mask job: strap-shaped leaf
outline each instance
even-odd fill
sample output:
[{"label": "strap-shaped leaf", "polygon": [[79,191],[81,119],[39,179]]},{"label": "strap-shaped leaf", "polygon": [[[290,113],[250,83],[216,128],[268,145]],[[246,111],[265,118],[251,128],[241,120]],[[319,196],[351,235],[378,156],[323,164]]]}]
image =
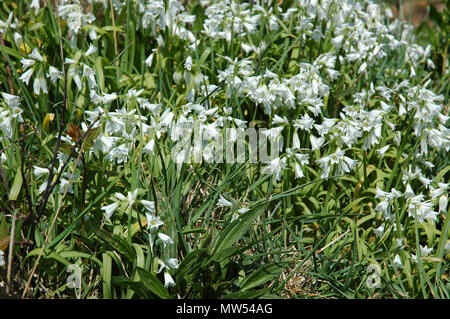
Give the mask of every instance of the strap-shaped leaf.
[{"label": "strap-shaped leaf", "polygon": [[18,170],[15,176],[14,180],[13,185],[10,192],[9,200],[13,201],[16,200],[19,194],[22,184],[23,180],[21,171],[19,170]]},{"label": "strap-shaped leaf", "polygon": [[256,206],[247,212],[243,214],[237,219],[227,226],[222,233],[215,243],[214,248],[214,252],[218,252],[223,249],[230,247],[244,235],[253,222],[264,210],[262,206]]},{"label": "strap-shaped leaf", "polygon": [[137,272],[139,276],[141,281],[148,290],[149,290],[159,297],[163,299],[171,299],[171,297],[167,290],[164,286],[160,281],[159,279],[149,272],[141,268],[137,268]]},{"label": "strap-shaped leaf", "polygon": [[254,288],[263,284],[278,277],[281,272],[287,267],[288,263],[286,262],[275,262],[269,264],[258,270],[254,272],[249,276],[245,278],[241,284],[241,290],[244,291]]}]

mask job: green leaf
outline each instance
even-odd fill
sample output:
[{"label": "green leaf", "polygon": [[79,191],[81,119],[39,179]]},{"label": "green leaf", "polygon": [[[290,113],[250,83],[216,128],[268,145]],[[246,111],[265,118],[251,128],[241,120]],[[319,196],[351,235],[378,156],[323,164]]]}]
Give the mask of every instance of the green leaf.
[{"label": "green leaf", "polygon": [[103,297],[107,299],[111,299],[112,297],[112,287],[111,283],[112,265],[112,260],[111,256],[107,253],[103,253],[102,255],[103,265],[102,269],[103,289]]},{"label": "green leaf", "polygon": [[206,233],[207,231],[206,229],[198,228],[194,228],[192,229],[185,229],[181,232],[184,234],[195,233]]},{"label": "green leaf", "polygon": [[202,263],[208,260],[210,256],[208,251],[206,248],[202,248],[193,251],[186,255],[186,256],[180,264],[177,270],[176,275],[177,281],[178,283],[178,279],[186,279],[186,277],[193,273],[198,269],[199,269]]},{"label": "green leaf", "polygon": [[139,276],[141,281],[145,286],[145,287],[159,297],[163,299],[171,299],[171,297],[167,290],[164,286],[159,280],[159,279],[147,271],[141,268],[137,268],[137,272]]},{"label": "green leaf", "polygon": [[24,57],[24,55],[17,51],[13,49],[9,48],[5,46],[0,46],[0,50],[3,51],[2,53],[9,55],[18,59],[20,59]]},{"label": "green leaf", "polygon": [[91,211],[92,206],[93,206],[99,202],[109,191],[121,178],[125,171],[126,170],[122,170],[117,177],[113,179],[113,180],[101,194],[99,195],[80,213],[70,225],[51,242],[47,245],[47,248],[50,248],[57,244],[62,240],[66,238],[69,234],[76,226],[84,215]]},{"label": "green leaf", "polygon": [[218,252],[223,249],[230,247],[244,235],[253,222],[264,210],[260,207],[254,207],[247,212],[243,214],[226,227],[216,241],[213,250],[214,252]]},{"label": "green leaf", "polygon": [[87,224],[89,228],[98,238],[103,243],[107,246],[109,250],[116,251],[122,256],[125,256],[129,261],[134,261],[136,256],[136,252],[134,248],[127,242],[127,240],[116,234],[111,234],[107,231],[99,229],[88,221]]},{"label": "green leaf", "polygon": [[90,254],[77,251],[63,251],[59,253],[60,256],[67,259],[68,258],[75,258],[73,259],[83,258],[91,260],[98,264],[100,266],[102,266],[102,262],[97,258],[93,255]]},{"label": "green leaf", "polygon": [[263,284],[278,277],[281,272],[287,267],[288,263],[286,262],[276,262],[268,264],[254,272],[249,276],[244,279],[241,284],[241,291],[245,291]]},{"label": "green leaf", "polygon": [[112,277],[112,282],[115,286],[119,286],[128,288],[137,293],[140,297],[148,299],[151,298],[151,294],[148,293],[143,283],[138,281],[132,280],[124,276],[114,276],[116,277]]},{"label": "green leaf", "polygon": [[16,200],[19,194],[22,184],[23,180],[21,171],[19,170],[18,170],[15,176],[14,182],[10,192],[9,200],[12,201]]},{"label": "green leaf", "polygon": [[55,116],[55,114],[53,113],[47,113],[44,118],[43,122],[42,127],[47,133],[49,132],[49,128],[50,122],[54,120]]},{"label": "green leaf", "polygon": [[[449,223],[450,217],[450,211],[447,211],[445,220],[444,224],[442,228],[440,239],[438,244],[437,253],[437,257],[442,260],[446,251],[445,246],[447,244],[447,240],[449,235],[450,227],[450,221]],[[436,276],[438,279],[441,275],[442,262],[440,261],[436,269]]]},{"label": "green leaf", "polygon": [[98,127],[90,129],[87,134],[86,137],[86,139],[84,143],[83,150],[86,151],[93,147],[93,141],[99,136],[101,129],[101,128],[99,125]]},{"label": "green leaf", "polygon": [[95,69],[97,77],[98,82],[101,90],[104,91],[105,91],[105,81],[103,69],[103,58],[99,56],[99,57],[96,58],[95,63]]},{"label": "green leaf", "polygon": [[264,289],[245,291],[241,291],[229,294],[221,298],[224,299],[254,299],[262,296],[269,292],[269,288],[264,288]]},{"label": "green leaf", "polygon": [[0,217],[0,239],[5,237],[9,235],[8,225],[7,224],[6,219],[4,214],[1,214]]},{"label": "green leaf", "polygon": [[9,244],[10,235],[8,227],[6,220],[6,218],[2,213],[0,216],[0,250],[5,251]]},{"label": "green leaf", "polygon": [[59,151],[67,155],[71,155],[70,154],[72,150],[72,146],[66,142],[61,142],[60,146],[59,147]]},{"label": "green leaf", "polygon": [[[43,254],[42,257],[42,258],[47,259],[53,259],[61,263],[66,266],[70,265],[72,263],[69,261],[58,253],[54,252],[49,253],[51,254],[47,254],[45,253],[49,251],[46,249]],[[36,248],[26,255],[25,260],[31,257],[39,255],[42,248]]]},{"label": "green leaf", "polygon": [[144,267],[145,263],[145,258],[143,250],[141,245],[134,243],[133,242],[133,246],[136,252],[136,261],[137,267],[142,268]]},{"label": "green leaf", "polygon": [[231,257],[237,253],[241,250],[241,247],[232,246],[221,250],[217,252],[212,256],[212,260],[216,261],[217,262],[221,262],[226,259]]},{"label": "green leaf", "polygon": [[105,26],[100,29],[100,32],[111,31],[122,32],[120,33],[124,32],[124,29],[118,26]]},{"label": "green leaf", "polygon": [[45,25],[41,22],[37,22],[39,23],[36,23],[29,27],[28,30],[30,32],[36,31],[43,27]]}]

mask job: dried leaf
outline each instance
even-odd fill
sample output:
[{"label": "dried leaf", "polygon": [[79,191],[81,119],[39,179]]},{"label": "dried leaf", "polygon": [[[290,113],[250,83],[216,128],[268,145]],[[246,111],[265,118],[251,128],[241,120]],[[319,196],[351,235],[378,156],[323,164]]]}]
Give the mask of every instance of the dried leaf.
[{"label": "dried leaf", "polygon": [[72,139],[74,142],[78,141],[81,137],[82,136],[81,131],[79,127],[69,122],[67,130],[68,134]]}]

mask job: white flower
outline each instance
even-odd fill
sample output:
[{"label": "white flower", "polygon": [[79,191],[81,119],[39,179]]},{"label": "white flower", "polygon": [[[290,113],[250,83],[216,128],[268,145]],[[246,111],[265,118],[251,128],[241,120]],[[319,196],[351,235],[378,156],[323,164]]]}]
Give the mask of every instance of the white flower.
[{"label": "white flower", "polygon": [[8,106],[12,109],[12,108],[19,107],[20,105],[20,97],[18,96],[12,95],[7,93],[3,93],[2,91],[1,95],[2,93],[3,98]]},{"label": "white flower", "polygon": [[154,54],[154,51],[156,50],[152,50],[152,52],[147,58],[145,61],[145,64],[148,66],[146,67],[151,67],[153,60],[155,52]]},{"label": "white flower", "polygon": [[36,62],[36,60],[32,59],[21,59],[20,61],[22,65],[24,71],[28,69],[29,67],[33,66]]},{"label": "white flower", "polygon": [[150,231],[150,233],[154,233],[157,232],[158,228],[164,224],[161,220],[159,216],[156,216],[150,213],[146,213],[147,223],[147,227]]},{"label": "white flower", "polygon": [[138,90],[138,91],[134,89],[130,89],[127,93],[127,99],[130,100],[133,98],[136,98],[140,96],[144,90],[145,89]]},{"label": "white flower", "polygon": [[222,207],[231,207],[232,205],[232,203],[224,198],[221,194],[219,199],[217,206]]},{"label": "white flower", "polygon": [[89,29],[89,36],[92,41],[93,41],[97,40],[98,36],[95,30],[91,29],[90,31]]},{"label": "white flower", "polygon": [[161,115],[160,120],[160,126],[163,127],[167,127],[171,124],[174,117],[175,116],[173,112],[170,111],[170,109],[168,109]]},{"label": "white flower", "polygon": [[262,168],[263,170],[262,169],[263,174],[274,174],[277,181],[281,179],[281,174],[282,170],[286,167],[286,158],[279,159],[281,158],[278,157],[270,161],[268,165]]},{"label": "white flower", "polygon": [[320,159],[315,161],[319,163],[321,168],[324,168],[321,178],[327,178],[330,172],[333,165],[338,164],[338,169],[336,174],[348,173],[355,168],[358,161],[345,156],[343,151],[339,148],[337,148],[336,152]]},{"label": "white flower", "polygon": [[117,93],[113,92],[114,93],[106,94],[108,93],[103,93],[102,98],[101,96],[102,102],[103,104],[107,104],[115,100],[116,98],[117,100]]},{"label": "white flower", "polygon": [[173,75],[173,79],[176,84],[179,85],[181,81],[181,80],[183,77],[182,73],[178,71],[176,71]]},{"label": "white flower", "polygon": [[294,120],[294,127],[297,128],[308,131],[308,132],[311,131],[314,126],[314,119],[312,118],[307,114],[305,114],[298,120]]},{"label": "white flower", "polygon": [[41,0],[32,0],[31,5],[30,3],[30,8],[35,8],[35,14],[37,14],[40,8],[40,3],[39,1]]},{"label": "white flower", "polygon": [[176,269],[178,268],[178,260],[175,258],[167,258],[164,260],[157,258],[157,261],[159,265],[159,270],[158,268],[157,273],[159,273],[163,270],[167,270]]},{"label": "white flower", "polygon": [[448,200],[447,195],[444,194],[440,196],[439,203],[439,212],[441,212],[445,213],[447,208],[448,202]]},{"label": "white flower", "polygon": [[19,79],[25,83],[27,85],[28,85],[34,71],[31,67],[30,69],[25,72],[21,75]]},{"label": "white flower", "polygon": [[385,229],[385,224],[382,224],[382,225],[375,229],[374,230],[376,236],[378,237],[382,237],[384,233]]},{"label": "white flower", "polygon": [[86,78],[87,78],[89,88],[92,88],[97,86],[95,74],[94,70],[90,67],[85,64],[83,64],[83,77]]},{"label": "white flower", "polygon": [[312,135],[310,135],[311,149],[313,150],[320,149],[320,147],[324,144],[325,140],[325,139],[326,138],[322,137],[317,138]]},{"label": "white flower", "polygon": [[120,138],[102,135],[94,141],[93,151],[95,154],[98,150],[104,154],[108,153],[113,147],[116,142],[116,141]]},{"label": "white flower", "polygon": [[95,20],[95,16],[91,13],[84,14],[82,8],[78,2],[73,4],[58,5],[58,12],[59,16],[67,21],[67,26],[73,33],[77,34],[83,25],[91,23]]},{"label": "white flower", "polygon": [[414,196],[407,199],[408,207],[408,215],[413,217],[418,220],[419,223],[423,223],[425,219],[432,222],[436,221],[438,213],[433,210],[433,204],[429,201],[424,201],[424,196],[421,194]]},{"label": "white flower", "polygon": [[387,145],[383,147],[377,150],[377,152],[381,155],[379,156],[384,157],[385,153],[386,153],[390,146],[388,145]]},{"label": "white flower", "polygon": [[241,214],[242,214],[250,210],[249,208],[244,207],[239,209],[238,208],[238,213]]},{"label": "white flower", "polygon": [[134,203],[137,197],[138,189],[133,190],[132,192],[128,192],[127,197],[128,205],[127,209],[131,207]]},{"label": "white flower", "polygon": [[100,209],[105,211],[105,214],[108,219],[110,219],[112,215],[119,206],[119,203],[117,202],[115,202],[111,204],[103,207]]},{"label": "white flower", "polygon": [[154,154],[154,147],[155,143],[154,139],[151,139],[145,146],[143,149],[144,154],[145,153]]},{"label": "white flower", "polygon": [[162,242],[163,240],[164,247],[166,247],[166,245],[173,244],[174,244],[174,241],[168,236],[167,235],[160,232],[157,235]]},{"label": "white flower", "polygon": [[239,209],[238,208],[237,212],[234,212],[232,216],[231,222],[232,222],[237,219],[240,215],[250,210],[249,208],[244,207]]},{"label": "white flower", "polygon": [[[420,251],[421,257],[427,257],[433,250],[433,248],[428,248],[426,244],[425,246],[420,245]],[[413,260],[417,263],[418,263],[418,259],[416,255],[412,254],[411,255]]]},{"label": "white flower", "polygon": [[41,74],[40,72],[39,72],[33,83],[34,94],[39,95],[41,91],[46,94],[48,93],[47,86],[47,84],[44,78]]},{"label": "white flower", "polygon": [[427,257],[433,250],[433,248],[432,247],[428,248],[426,244],[425,246],[420,245],[421,256],[423,257]]},{"label": "white flower", "polygon": [[[5,31],[9,29],[9,28],[14,29],[17,27],[17,23],[12,23],[13,15],[13,13],[15,12],[11,11],[6,22],[0,20],[0,33],[5,33]],[[14,20],[17,21],[17,19]]]},{"label": "white flower", "polygon": [[155,212],[156,211],[155,208],[155,203],[153,201],[141,200],[141,202],[147,210],[151,212]]},{"label": "white flower", "polygon": [[293,136],[292,148],[295,149],[300,149],[301,145],[300,144],[300,140],[298,135],[296,131],[294,131]]},{"label": "white flower", "polygon": [[178,260],[175,258],[166,258],[164,262],[166,266],[167,265],[170,269],[177,269],[178,267]]},{"label": "white flower", "polygon": [[399,268],[403,268],[403,266],[399,255],[397,254],[394,258],[393,263],[395,266]]},{"label": "white flower", "polygon": [[36,48],[35,48],[29,56],[36,60],[41,62],[43,61],[43,57],[40,54]]},{"label": "white flower", "polygon": [[63,73],[56,68],[52,66],[50,66],[49,69],[49,74],[48,72],[47,77],[49,77],[51,82],[55,84],[58,79],[62,79],[63,77]]},{"label": "white flower", "polygon": [[164,273],[164,277],[165,283],[164,285],[167,289],[167,287],[171,287],[175,286],[175,283],[172,277],[169,273],[170,272],[165,271]]},{"label": "white flower", "polygon": [[285,117],[280,117],[280,116],[275,114],[272,121],[272,125],[283,124],[284,124],[288,125],[289,123],[288,119],[284,116]]},{"label": "white flower", "polygon": [[96,52],[97,50],[97,48],[92,44],[90,44],[87,51],[86,50],[85,56],[88,56]]},{"label": "white flower", "polygon": [[131,208],[135,201],[137,196],[138,190],[139,189],[135,189],[134,191],[128,193],[126,197],[122,194],[117,192],[113,196],[119,200],[119,201],[109,205],[101,208],[103,210],[105,210],[105,212],[108,218],[112,215],[119,205],[119,202],[124,202],[128,203],[125,210],[127,211]]},{"label": "white flower", "polygon": [[164,271],[165,288],[176,285],[172,277],[168,271],[172,269],[177,269],[178,267],[178,260],[175,258],[166,258],[164,261],[158,258],[158,262],[160,266],[158,270],[157,269],[157,273],[160,273],[163,269]]},{"label": "white flower", "polygon": [[362,64],[361,64],[360,68],[358,70],[358,74],[360,74],[364,72],[365,72],[365,71],[367,68],[367,63],[365,62]]},{"label": "white flower", "polygon": [[190,56],[188,56],[185,62],[184,66],[186,70],[191,71],[192,67],[192,57]]},{"label": "white flower", "polygon": [[49,170],[46,168],[42,168],[37,166],[33,166],[33,172],[36,177],[36,178],[40,178],[40,177],[49,173]]},{"label": "white flower", "polygon": [[299,163],[296,162],[294,166],[295,176],[295,178],[300,178],[304,177],[304,174]]}]

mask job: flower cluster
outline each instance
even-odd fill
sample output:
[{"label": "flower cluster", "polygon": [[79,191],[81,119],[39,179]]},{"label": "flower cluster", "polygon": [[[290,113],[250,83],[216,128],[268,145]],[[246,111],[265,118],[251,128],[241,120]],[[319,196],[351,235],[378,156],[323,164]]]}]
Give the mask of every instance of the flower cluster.
[{"label": "flower cluster", "polygon": [[[378,165],[388,174],[398,169],[398,179],[387,183],[378,176],[369,192],[375,193],[375,211],[383,223],[374,229],[376,237],[382,237],[390,226],[401,228],[398,213],[400,204],[404,203],[406,218],[401,222],[436,223],[447,210],[449,184],[439,176],[434,163],[440,152],[447,153],[450,148],[447,97],[432,90],[432,80],[418,79],[419,71],[435,69],[430,46],[417,45],[411,27],[393,18],[390,10],[372,1],[294,0],[287,10],[273,1],[204,0],[196,4],[195,15],[187,1],[178,0],[88,1],[93,5],[109,8],[119,16],[134,12],[139,19],[135,29],[149,45],[140,46],[140,65],[131,65],[143,71],[135,77],[103,56],[110,48],[100,41],[97,32],[107,33],[111,29],[89,28],[98,19],[77,0],[61,0],[57,11],[71,36],[63,62],[67,80],[43,46],[29,42],[12,13],[5,22],[0,20],[0,33],[8,32],[23,55],[16,61],[22,87],[32,86],[33,97],[3,93],[0,105],[0,142],[13,137],[26,112],[21,108],[21,99],[51,96],[65,84],[71,86],[70,116],[77,119],[84,132],[94,129],[98,132],[84,155],[100,165],[120,170],[128,164],[138,165],[137,158],[156,162],[168,158],[167,150],[172,151],[172,161],[180,171],[183,164],[192,162],[207,165],[215,160],[218,141],[228,129],[230,142],[236,141],[240,132],[257,126],[266,128],[263,133],[281,152],[269,161],[255,164],[259,173],[273,175],[273,183],[297,183],[348,175],[359,185],[366,181],[371,167]],[[134,217],[145,211],[149,246],[159,266],[157,272],[164,272],[165,287],[175,285],[170,272],[178,267],[178,259],[169,253],[176,239],[167,235],[168,214],[156,207],[155,202],[140,198],[143,192],[135,186],[129,189],[122,185],[123,191],[114,193],[101,207],[106,221],[111,224],[125,214]],[[47,187],[50,169],[35,165],[33,172],[39,186],[35,195],[39,196]],[[248,210],[220,194],[216,209],[233,209],[233,220]],[[70,195],[75,192],[65,171],[60,180],[59,194],[68,186]],[[54,165],[52,175],[62,171],[67,154],[60,148],[59,162]],[[175,145],[189,145],[197,132],[202,132],[199,143],[189,152]],[[139,60],[125,49],[117,58],[132,64]],[[420,246],[421,258],[432,254],[436,247]],[[75,142],[68,133],[61,138],[64,144],[74,148]],[[39,1],[32,1],[30,6],[37,16],[41,10]],[[392,262],[399,267],[404,265],[397,254]],[[171,57],[172,48],[183,48]],[[401,66],[391,62],[397,59],[404,62]],[[113,77],[118,83],[105,85]],[[80,182],[78,173],[73,176],[74,182]],[[166,69],[174,71],[169,75],[164,73]]]}]

